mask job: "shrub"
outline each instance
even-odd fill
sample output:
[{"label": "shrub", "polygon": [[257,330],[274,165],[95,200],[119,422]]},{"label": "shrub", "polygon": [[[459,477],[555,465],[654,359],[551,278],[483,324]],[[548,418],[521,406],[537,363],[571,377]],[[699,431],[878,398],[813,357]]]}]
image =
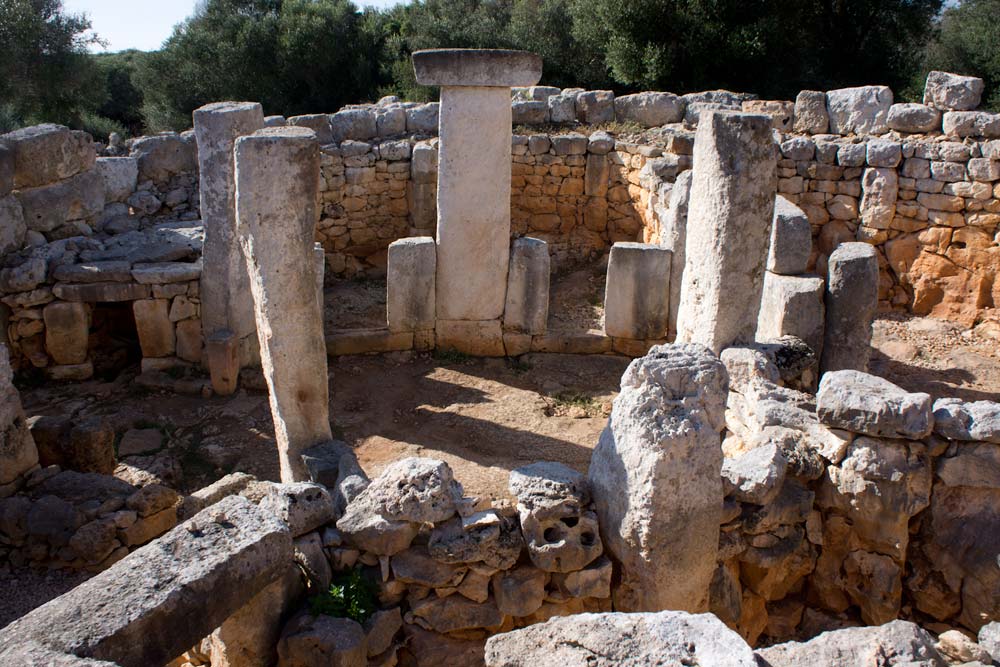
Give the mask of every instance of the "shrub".
[{"label": "shrub", "polygon": [[335,575],[333,583],[327,592],[316,595],[309,600],[310,612],[314,615],[324,615],[349,618],[359,623],[363,623],[377,611],[377,588],[374,582],[366,577],[360,568],[355,568],[350,571]]}]

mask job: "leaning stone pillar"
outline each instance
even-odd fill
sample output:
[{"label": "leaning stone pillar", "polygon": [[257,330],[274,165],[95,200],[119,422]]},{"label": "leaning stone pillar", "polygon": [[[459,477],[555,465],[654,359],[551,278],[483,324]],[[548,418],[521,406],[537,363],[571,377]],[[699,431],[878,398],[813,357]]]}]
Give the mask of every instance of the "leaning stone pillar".
[{"label": "leaning stone pillar", "polygon": [[[436,318],[444,321],[449,345],[471,352],[491,348],[503,350],[500,323],[504,308],[510,248],[511,87],[536,85],[541,75],[541,57],[521,51],[445,49],[415,52],[412,59],[418,84],[441,86],[438,173],[437,218]],[[490,338],[496,340],[463,340],[453,332],[465,332],[473,338]]]},{"label": "leaning stone pillar", "polygon": [[319,147],[314,131],[301,127],[273,127],[238,139],[235,146],[237,219],[240,240],[247,259],[263,369],[268,386],[283,483],[309,479],[299,454],[309,447],[331,439],[328,411],[327,363],[321,311],[317,297],[317,265],[314,252],[319,166]]},{"label": "leaning stone pillar", "polygon": [[842,243],[835,249],[828,261],[828,276],[825,299],[826,313],[826,328],[821,363],[821,372],[844,370],[866,371],[870,357],[873,320],[877,309],[878,299],[879,268],[875,247],[863,242]]},{"label": "leaning stone pillar", "polygon": [[[260,103],[244,102],[220,102],[202,106],[192,113],[198,148],[200,184],[200,208],[205,230],[203,253],[205,269],[201,273],[200,290],[203,335],[206,341],[223,330],[231,331],[238,341],[254,334],[253,304],[245,261],[239,246],[236,229],[233,147],[237,137],[250,134],[265,126]],[[213,357],[209,356],[209,371],[222,374],[223,369],[214,368],[211,363]],[[227,384],[220,381],[219,386]]]},{"label": "leaning stone pillar", "polygon": [[776,160],[770,116],[732,112],[703,112],[696,133],[687,229],[686,254],[677,324],[677,342],[694,342],[704,344],[716,353],[735,343],[748,343],[754,340],[769,245],[776,188]]},{"label": "leaning stone pillar", "polygon": [[632,362],[621,379],[621,392],[615,401],[609,422],[592,456],[588,475],[606,549],[620,565],[620,583],[613,592],[616,611],[629,612],[677,610],[695,613],[708,611],[710,585],[717,564],[720,516],[723,502],[721,432],[724,428],[728,381],[724,364],[703,345],[673,345],[654,346],[646,356]]}]

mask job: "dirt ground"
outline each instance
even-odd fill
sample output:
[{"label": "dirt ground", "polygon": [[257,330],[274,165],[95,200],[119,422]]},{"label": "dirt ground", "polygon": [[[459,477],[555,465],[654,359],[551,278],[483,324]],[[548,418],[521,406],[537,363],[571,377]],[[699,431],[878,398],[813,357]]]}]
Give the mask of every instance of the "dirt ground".
[{"label": "dirt ground", "polygon": [[[517,360],[469,358],[456,355],[393,353],[384,355],[334,358],[329,362],[330,413],[335,435],[353,445],[367,474],[375,477],[388,463],[406,456],[428,456],[448,461],[468,495],[478,496],[483,504],[505,497],[509,470],[536,460],[557,460],[584,473],[606,420],[628,359],[613,356],[527,355]],[[238,469],[272,481],[278,477],[271,416],[265,392],[240,390],[235,396],[206,399],[143,389],[132,383],[137,371],[133,367],[111,382],[21,386],[26,414],[104,415],[120,435],[130,428],[158,428],[167,436],[160,456],[175,462],[181,473],[174,485],[188,493]],[[966,330],[942,321],[883,313],[875,323],[871,371],[913,391],[926,391],[935,397],[954,396],[969,400],[1000,400],[1000,327]],[[86,575],[0,571],[0,626],[79,583]],[[598,328],[602,312],[593,302],[604,287],[596,280],[570,274],[553,289],[557,328]],[[364,298],[352,300],[328,291],[327,303],[340,303],[338,322],[362,322],[375,311],[370,297],[380,289],[375,282]],[[564,305],[586,303],[575,310]]]}]

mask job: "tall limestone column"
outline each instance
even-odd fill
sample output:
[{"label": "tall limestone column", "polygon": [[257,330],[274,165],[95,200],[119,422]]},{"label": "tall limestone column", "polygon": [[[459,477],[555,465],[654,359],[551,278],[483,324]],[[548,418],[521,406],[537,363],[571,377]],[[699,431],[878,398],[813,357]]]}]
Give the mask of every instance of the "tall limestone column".
[{"label": "tall limestone column", "polygon": [[[216,340],[227,331],[232,332],[233,345],[239,348],[241,340],[255,334],[253,306],[245,260],[240,249],[236,231],[234,166],[233,154],[234,144],[238,137],[251,134],[265,126],[260,103],[246,102],[219,102],[203,106],[192,112],[197,142],[200,180],[200,208],[205,230],[203,253],[204,263],[200,284],[202,329],[205,340]],[[231,369],[213,368],[217,355],[208,355],[209,369],[214,375],[231,375]],[[215,382],[219,388],[228,383]]]},{"label": "tall limestone column", "polygon": [[437,212],[436,318],[438,343],[472,354],[503,354],[501,323],[505,301],[510,248],[511,87],[536,85],[541,75],[541,58],[534,54],[518,51],[458,49],[416,51],[412,58],[418,84],[440,86],[439,147]]},{"label": "tall limestone column", "polygon": [[328,400],[327,361],[321,309],[317,296],[317,263],[315,259],[314,236],[318,214],[316,205],[318,192],[319,146],[314,131],[303,127],[273,127],[237,139],[235,147],[236,205],[239,239],[245,253],[255,311],[262,366],[268,387],[283,482],[308,480],[308,475],[299,455],[303,450],[331,439]]},{"label": "tall limestone column", "polygon": [[776,188],[776,157],[770,116],[735,112],[702,112],[696,135],[687,228],[686,254],[677,323],[677,343],[702,343],[717,353],[735,343],[748,343],[754,341],[768,254]]}]

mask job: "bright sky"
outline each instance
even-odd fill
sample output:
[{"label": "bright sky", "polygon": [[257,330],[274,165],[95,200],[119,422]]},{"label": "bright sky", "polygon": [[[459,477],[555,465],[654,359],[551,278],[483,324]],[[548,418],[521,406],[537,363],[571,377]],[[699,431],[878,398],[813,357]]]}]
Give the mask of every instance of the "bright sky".
[{"label": "bright sky", "polygon": [[[174,26],[189,16],[194,10],[195,0],[62,0],[67,11],[88,14],[94,31],[108,44],[103,50],[112,52],[133,48],[143,50],[157,50],[171,33]],[[356,5],[383,8],[393,6],[405,0],[355,0]]]}]

